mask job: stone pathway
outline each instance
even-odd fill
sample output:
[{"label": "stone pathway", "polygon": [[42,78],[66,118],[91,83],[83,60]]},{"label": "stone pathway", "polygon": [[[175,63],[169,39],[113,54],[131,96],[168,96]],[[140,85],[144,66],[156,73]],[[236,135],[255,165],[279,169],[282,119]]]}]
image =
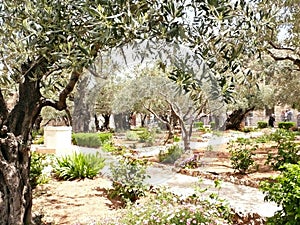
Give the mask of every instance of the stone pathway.
[{"label": "stone pathway", "polygon": [[[264,217],[270,217],[279,209],[275,203],[265,202],[263,193],[258,189],[246,186],[233,184],[229,182],[222,182],[221,188],[218,193],[220,198],[228,200],[229,204],[237,211],[244,212],[250,212],[257,213]],[[195,185],[200,185],[201,188],[209,187],[209,191],[215,192],[219,191],[213,188],[214,182],[208,179],[202,179],[202,183],[199,183],[199,178],[185,175],[174,172],[172,166],[168,166],[159,164],[154,164],[147,169],[150,178],[146,180],[147,183],[156,186],[165,186],[178,195],[187,196],[193,193]],[[106,158],[106,165],[102,172],[104,175],[109,177],[110,172],[109,167],[110,163],[116,162],[116,157],[110,155],[110,154],[101,152],[101,155]],[[151,147],[148,150],[143,148],[142,155],[152,155],[160,149]],[[77,150],[84,153],[94,153],[98,150],[90,148],[78,147]]]}]

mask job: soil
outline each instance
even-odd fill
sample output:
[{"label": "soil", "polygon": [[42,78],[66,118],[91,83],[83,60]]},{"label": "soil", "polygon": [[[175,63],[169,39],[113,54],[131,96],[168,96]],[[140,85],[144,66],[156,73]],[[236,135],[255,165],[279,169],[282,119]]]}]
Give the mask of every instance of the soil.
[{"label": "soil", "polygon": [[[33,201],[33,212],[38,215],[43,215],[44,224],[75,225],[94,224],[106,220],[111,220],[121,215],[124,210],[117,207],[119,202],[112,202],[107,196],[107,190],[111,188],[111,181],[100,176],[92,180],[88,179],[72,181],[63,181],[51,180],[48,184],[40,185],[34,190]],[[211,179],[221,179],[235,183],[257,187],[259,181],[267,179],[278,174],[264,164],[268,153],[274,151],[274,147],[263,144],[256,150],[255,160],[258,165],[258,169],[251,172],[245,175],[237,174],[231,167],[229,157],[229,152],[226,148],[226,145],[219,146],[217,152],[211,151],[208,155],[206,149],[195,149],[194,153],[200,156],[210,157],[209,164],[205,166],[205,169],[201,168],[191,169],[183,169],[179,172],[194,176],[200,176]],[[131,145],[132,143],[127,142],[118,138],[117,140],[118,144],[122,144]],[[193,141],[201,141],[203,140],[195,137]]]}]

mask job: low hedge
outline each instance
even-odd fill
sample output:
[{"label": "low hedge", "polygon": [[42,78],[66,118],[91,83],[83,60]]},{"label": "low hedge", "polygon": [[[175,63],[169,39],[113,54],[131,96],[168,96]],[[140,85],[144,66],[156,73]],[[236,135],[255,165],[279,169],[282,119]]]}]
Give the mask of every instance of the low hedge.
[{"label": "low hedge", "polygon": [[279,122],[278,124],[278,128],[280,128],[288,130],[291,128],[296,126],[295,122]]},{"label": "low hedge", "polygon": [[268,127],[268,123],[264,121],[259,121],[258,120],[257,125],[259,129],[267,128]]},{"label": "low hedge", "polygon": [[73,133],[72,136],[72,140],[73,144],[80,146],[87,147],[97,148],[102,146],[105,142],[110,141],[112,138],[112,133],[102,132],[104,133]]}]

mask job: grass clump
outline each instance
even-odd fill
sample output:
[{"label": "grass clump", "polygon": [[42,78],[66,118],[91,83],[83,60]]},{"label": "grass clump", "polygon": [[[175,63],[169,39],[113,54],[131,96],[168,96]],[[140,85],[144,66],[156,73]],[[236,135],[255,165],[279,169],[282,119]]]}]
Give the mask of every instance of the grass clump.
[{"label": "grass clump", "polygon": [[92,179],[93,178],[98,175],[100,171],[104,166],[104,162],[105,160],[98,154],[92,154],[74,153],[74,154],[56,158],[56,163],[54,167],[54,172],[56,176],[60,179],[65,180],[70,180],[88,178]]}]

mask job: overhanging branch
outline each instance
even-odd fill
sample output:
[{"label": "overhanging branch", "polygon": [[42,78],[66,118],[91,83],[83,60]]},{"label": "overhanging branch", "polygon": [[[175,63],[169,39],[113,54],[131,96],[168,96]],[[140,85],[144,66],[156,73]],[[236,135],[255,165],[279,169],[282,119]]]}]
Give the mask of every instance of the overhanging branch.
[{"label": "overhanging branch", "polygon": [[[272,49],[267,49],[268,54],[276,61],[280,61],[287,60],[292,61],[300,70],[300,56],[296,54],[295,53],[295,49],[287,47],[283,47],[277,46],[273,43],[271,42],[268,43],[272,46]],[[277,54],[275,52],[276,50]]]},{"label": "overhanging branch", "polygon": [[75,86],[78,81],[81,74],[79,71],[73,71],[72,73],[69,81],[65,88],[62,90],[59,96],[59,100],[57,101],[52,100],[48,99],[44,99],[42,103],[42,107],[49,106],[55,108],[55,109],[60,111],[65,110],[67,109],[67,105],[66,102],[67,98],[69,95],[73,90]]}]

